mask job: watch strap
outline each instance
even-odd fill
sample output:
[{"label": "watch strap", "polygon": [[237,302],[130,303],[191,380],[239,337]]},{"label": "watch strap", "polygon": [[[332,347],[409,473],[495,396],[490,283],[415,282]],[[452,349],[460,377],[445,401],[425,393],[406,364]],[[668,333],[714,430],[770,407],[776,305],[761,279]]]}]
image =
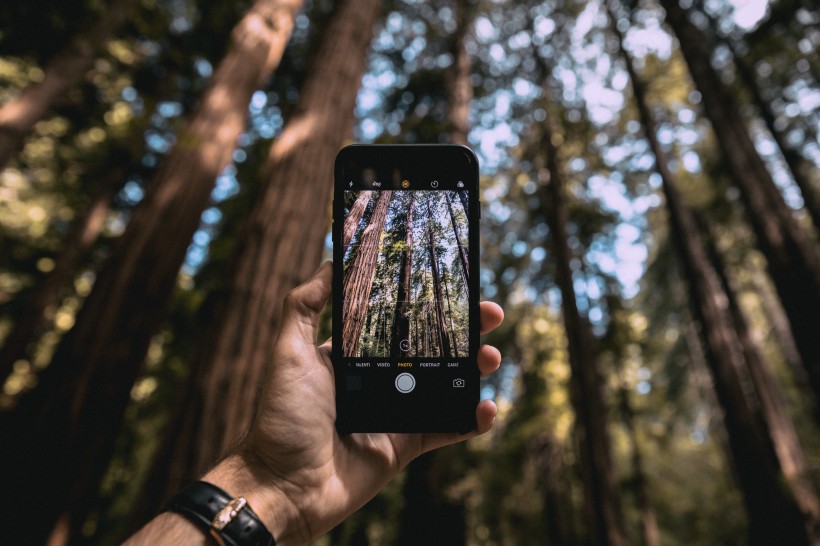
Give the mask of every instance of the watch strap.
[{"label": "watch strap", "polygon": [[184,487],[166,504],[164,510],[178,513],[206,528],[219,546],[276,546],[274,538],[243,497],[233,497],[215,485],[201,481],[196,481]]}]

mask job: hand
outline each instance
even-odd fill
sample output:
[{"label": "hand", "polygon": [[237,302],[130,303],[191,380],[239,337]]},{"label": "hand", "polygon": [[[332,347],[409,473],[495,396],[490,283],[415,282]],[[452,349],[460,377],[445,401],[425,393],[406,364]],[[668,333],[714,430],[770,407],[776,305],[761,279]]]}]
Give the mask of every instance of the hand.
[{"label": "hand", "polygon": [[[203,477],[232,495],[242,495],[272,533],[280,546],[306,543],[331,529],[377,494],[385,484],[415,458],[428,450],[465,440],[490,430],[497,411],[495,402],[484,400],[476,408],[477,429],[467,434],[412,434],[358,433],[340,436],[335,429],[335,389],[330,340],[319,346],[315,345],[319,314],[331,292],[332,266],[326,261],[306,283],[294,289],[285,300],[280,331],[265,379],[257,415],[247,436],[238,449]],[[151,534],[151,524],[143,530],[135,543],[156,544],[196,530],[176,515],[163,514]],[[480,304],[481,334],[487,333],[497,327],[503,319],[503,311],[497,304],[484,302]],[[478,353],[478,364],[482,377],[492,373],[500,366],[500,352],[493,347],[482,344]],[[180,528],[178,536],[168,531],[174,524]]]}]

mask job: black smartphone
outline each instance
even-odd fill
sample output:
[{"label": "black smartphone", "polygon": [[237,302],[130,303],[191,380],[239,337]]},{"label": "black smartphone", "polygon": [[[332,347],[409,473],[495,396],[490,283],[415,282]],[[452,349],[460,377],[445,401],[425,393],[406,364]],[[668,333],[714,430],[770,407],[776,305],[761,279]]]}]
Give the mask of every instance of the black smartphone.
[{"label": "black smartphone", "polygon": [[479,398],[479,373],[476,360],[479,343],[479,231],[478,160],[468,147],[456,145],[352,145],[340,150],[335,161],[333,216],[333,360],[336,387],[337,429],[341,432],[466,432],[476,428],[475,413]]}]

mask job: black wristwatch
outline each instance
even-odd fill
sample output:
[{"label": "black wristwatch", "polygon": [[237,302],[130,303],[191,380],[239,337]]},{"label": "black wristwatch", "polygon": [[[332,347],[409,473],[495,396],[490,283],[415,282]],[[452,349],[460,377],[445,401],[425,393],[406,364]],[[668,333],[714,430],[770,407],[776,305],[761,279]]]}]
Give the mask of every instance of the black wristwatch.
[{"label": "black wristwatch", "polygon": [[244,497],[232,497],[221,489],[207,482],[198,481],[188,485],[181,490],[165,505],[164,510],[179,513],[194,522],[207,528],[209,534],[219,546],[275,546],[275,540],[271,534],[248,504]]}]

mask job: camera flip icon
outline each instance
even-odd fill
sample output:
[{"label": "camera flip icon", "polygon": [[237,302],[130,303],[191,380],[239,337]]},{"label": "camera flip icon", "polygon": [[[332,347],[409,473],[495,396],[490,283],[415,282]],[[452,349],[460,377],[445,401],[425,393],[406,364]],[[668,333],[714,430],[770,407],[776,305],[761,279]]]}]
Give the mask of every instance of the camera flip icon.
[{"label": "camera flip icon", "polygon": [[456,388],[464,388],[465,386],[465,380],[461,378],[457,378],[453,380],[453,387]]}]

